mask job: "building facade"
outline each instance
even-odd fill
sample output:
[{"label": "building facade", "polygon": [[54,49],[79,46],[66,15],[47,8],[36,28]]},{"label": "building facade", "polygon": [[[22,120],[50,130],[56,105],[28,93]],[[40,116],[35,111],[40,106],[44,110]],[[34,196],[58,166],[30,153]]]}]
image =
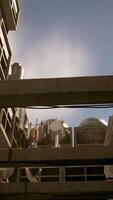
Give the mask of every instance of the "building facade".
[{"label": "building facade", "polygon": [[[13,31],[16,30],[17,24],[18,23],[19,9],[18,0],[0,0],[0,80],[17,79],[23,78],[21,76],[22,69],[17,62],[12,65],[12,71],[11,76],[9,76],[9,72],[11,57],[12,54],[8,38],[8,35],[9,31]],[[25,131],[22,125],[22,123],[26,123],[27,119],[27,116],[25,110],[14,108],[1,108],[0,111],[0,138],[1,136],[0,143],[0,147],[3,148],[12,147],[10,146],[16,147],[20,147],[22,142],[21,141],[23,138],[24,134],[23,134]],[[22,118],[22,119],[19,118],[23,117]]]}]

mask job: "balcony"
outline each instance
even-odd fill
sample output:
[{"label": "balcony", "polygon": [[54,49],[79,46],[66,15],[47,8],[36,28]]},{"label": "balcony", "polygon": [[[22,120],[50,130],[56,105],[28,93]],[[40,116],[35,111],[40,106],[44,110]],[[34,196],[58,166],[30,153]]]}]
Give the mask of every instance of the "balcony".
[{"label": "balcony", "polygon": [[3,80],[7,79],[9,68],[11,56],[11,51],[7,36],[7,34],[5,26],[3,19],[0,19],[0,78]]},{"label": "balcony", "polygon": [[4,20],[7,27],[7,29],[8,31],[13,30],[15,30],[17,25],[19,11],[18,0],[0,0],[1,7],[3,14]]},{"label": "balcony", "polygon": [[11,145],[7,135],[2,124],[0,124],[0,148],[7,148],[11,147]]}]

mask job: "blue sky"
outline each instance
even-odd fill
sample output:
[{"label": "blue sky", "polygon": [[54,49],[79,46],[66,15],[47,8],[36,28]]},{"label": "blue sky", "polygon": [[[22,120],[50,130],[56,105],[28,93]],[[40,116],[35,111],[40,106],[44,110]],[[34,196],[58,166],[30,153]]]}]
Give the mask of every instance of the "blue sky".
[{"label": "blue sky", "polygon": [[[12,62],[18,62],[25,68],[25,78],[36,78],[61,77],[103,75],[109,75],[113,74],[113,0],[20,0],[20,14],[18,27],[16,32],[11,32],[9,36],[13,53]],[[62,118],[71,126],[78,125],[83,118],[92,117],[98,117],[108,119],[109,115],[112,115],[113,109],[64,109],[57,109],[49,111],[47,110],[39,111],[41,110],[28,112],[31,120],[34,121],[37,117],[39,120],[54,117]]]}]

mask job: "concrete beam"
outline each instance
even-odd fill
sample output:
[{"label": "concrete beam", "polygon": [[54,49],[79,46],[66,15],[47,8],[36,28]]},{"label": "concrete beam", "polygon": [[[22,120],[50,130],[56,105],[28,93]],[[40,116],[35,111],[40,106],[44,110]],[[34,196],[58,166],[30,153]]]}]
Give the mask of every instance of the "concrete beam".
[{"label": "concrete beam", "polygon": [[9,167],[13,166],[15,167],[38,166],[44,165],[45,166],[68,166],[75,165],[73,166],[92,165],[106,165],[113,164],[113,148],[112,146],[92,145],[76,145],[75,147],[69,148],[48,148],[28,149],[0,149],[0,167]]},{"label": "concrete beam", "polygon": [[0,81],[0,107],[12,107],[37,106],[44,106],[61,105],[82,104],[92,104],[109,103],[113,103],[113,76],[96,76],[94,77],[84,77],[66,78],[40,79],[22,80],[18,80]]},{"label": "concrete beam", "polygon": [[21,199],[24,200],[26,197],[28,200],[30,199],[45,200],[43,199],[50,200],[60,200],[60,199],[64,200],[64,199],[68,200],[77,199],[75,200],[82,199],[102,199],[113,198],[113,181],[97,181],[91,182],[93,181],[85,182],[81,181],[83,182],[65,182],[67,183],[52,182],[42,183],[44,182],[34,183],[18,183],[0,184],[0,197],[7,200],[17,200]]}]

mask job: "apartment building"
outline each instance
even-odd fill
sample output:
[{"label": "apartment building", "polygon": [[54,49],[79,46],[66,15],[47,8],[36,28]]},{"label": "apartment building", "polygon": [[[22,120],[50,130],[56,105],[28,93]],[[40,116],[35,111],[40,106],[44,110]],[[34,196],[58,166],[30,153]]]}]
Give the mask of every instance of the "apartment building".
[{"label": "apartment building", "polygon": [[[16,79],[20,79],[21,77],[21,68],[18,63],[12,65],[12,73],[10,77],[9,74],[9,70],[10,66],[11,56],[12,55],[10,45],[8,39],[8,35],[9,31],[13,31],[16,30],[18,19],[19,13],[19,9],[18,0],[0,0],[0,80]],[[25,130],[22,126],[22,123],[27,123],[26,122],[27,120],[27,116],[25,110],[14,108],[1,108],[0,111],[0,147],[3,148],[12,147],[10,146],[16,147],[20,147],[22,142],[21,141],[23,138]],[[24,122],[22,122],[21,118],[22,116],[23,121]]]}]

